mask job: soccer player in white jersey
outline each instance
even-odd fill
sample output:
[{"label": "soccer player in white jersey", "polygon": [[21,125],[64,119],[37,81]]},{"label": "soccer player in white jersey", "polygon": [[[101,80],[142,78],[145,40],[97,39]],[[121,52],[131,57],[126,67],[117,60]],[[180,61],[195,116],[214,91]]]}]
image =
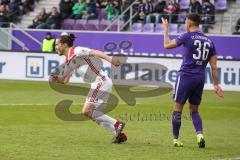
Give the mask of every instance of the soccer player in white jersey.
[{"label": "soccer player in white jersey", "polygon": [[[120,120],[117,120],[105,114],[101,111],[101,107],[107,104],[108,97],[112,90],[112,81],[108,76],[104,74],[101,68],[97,62],[98,59],[103,59],[107,61],[115,66],[119,66],[120,64],[119,60],[113,59],[101,51],[78,46],[74,48],[73,44],[75,37],[73,34],[68,35],[62,35],[56,40],[55,47],[59,56],[65,55],[66,59],[65,63],[72,69],[70,72],[66,72],[63,76],[55,75],[50,76],[50,82],[62,83],[64,84],[68,83],[70,78],[72,74],[72,71],[84,65],[87,65],[89,69],[85,73],[80,75],[87,79],[83,80],[91,83],[91,89],[88,94],[84,105],[82,111],[83,114],[88,117],[94,121],[98,124],[106,128],[115,134],[113,141],[113,143],[120,143],[126,141],[127,139],[126,135],[122,131],[125,125],[125,123]],[[78,61],[77,65],[74,63],[70,63],[75,60]]]}]

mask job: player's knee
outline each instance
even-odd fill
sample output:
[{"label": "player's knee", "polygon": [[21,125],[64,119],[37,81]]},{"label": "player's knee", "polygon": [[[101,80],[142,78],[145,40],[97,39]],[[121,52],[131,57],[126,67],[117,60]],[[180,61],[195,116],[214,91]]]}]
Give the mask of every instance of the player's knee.
[{"label": "player's knee", "polygon": [[190,113],[197,112],[198,112],[198,107],[193,106],[195,107],[191,106],[189,108]]},{"label": "player's knee", "polygon": [[191,108],[190,113],[197,112],[198,112],[198,110],[192,109]]},{"label": "player's knee", "polygon": [[174,111],[177,111],[182,112],[184,105],[185,104],[182,104],[175,102],[174,107],[173,106]]}]

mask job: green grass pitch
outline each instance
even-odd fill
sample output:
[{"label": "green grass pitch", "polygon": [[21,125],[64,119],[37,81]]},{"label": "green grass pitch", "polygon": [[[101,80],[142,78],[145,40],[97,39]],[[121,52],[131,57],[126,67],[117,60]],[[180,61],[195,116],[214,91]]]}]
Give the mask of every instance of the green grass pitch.
[{"label": "green grass pitch", "polygon": [[[54,115],[55,104],[66,97],[74,100],[75,105],[70,109],[77,113],[81,111],[81,105],[84,101],[84,97],[74,96],[68,96],[57,93],[49,88],[48,84],[43,82],[15,81],[0,80],[0,160],[79,160],[83,159],[92,160],[123,160],[127,159],[132,160],[149,160],[156,159],[171,160],[184,159],[194,160],[209,159],[213,160],[235,158],[240,157],[240,92],[225,92],[225,99],[218,98],[212,91],[205,91],[203,95],[203,101],[200,107],[200,111],[203,121],[206,144],[206,149],[199,149],[196,142],[196,138],[193,126],[190,119],[187,106],[185,106],[184,113],[180,135],[184,144],[184,148],[176,148],[172,146],[171,125],[171,114],[172,106],[171,93],[157,97],[138,99],[138,104],[133,107],[128,106],[122,100],[116,109],[108,114],[116,118],[123,117],[127,124],[125,130],[128,137],[127,143],[121,144],[111,144],[112,134],[97,125],[91,121],[73,121],[67,122],[59,119]],[[161,118],[155,119],[151,115],[162,116]]]}]

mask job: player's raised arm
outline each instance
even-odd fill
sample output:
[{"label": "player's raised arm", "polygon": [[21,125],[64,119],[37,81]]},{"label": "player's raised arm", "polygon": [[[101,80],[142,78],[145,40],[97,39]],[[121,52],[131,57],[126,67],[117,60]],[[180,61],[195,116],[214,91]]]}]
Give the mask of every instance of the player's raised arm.
[{"label": "player's raised arm", "polygon": [[177,44],[175,40],[171,40],[169,37],[168,32],[168,23],[167,19],[162,18],[161,21],[162,19],[162,24],[164,31],[164,48],[167,49],[176,48],[177,46]]},{"label": "player's raised arm", "polygon": [[218,84],[218,75],[217,60],[217,56],[215,55],[211,57],[209,62],[212,70],[212,74],[214,86],[214,88],[216,92],[216,93],[218,96],[223,98],[223,92],[221,88]]},{"label": "player's raised arm", "polygon": [[103,59],[107,61],[115,66],[119,66],[120,65],[120,61],[118,59],[114,58],[112,58],[103,52],[98,50],[91,50],[89,53],[90,56],[95,56]]}]

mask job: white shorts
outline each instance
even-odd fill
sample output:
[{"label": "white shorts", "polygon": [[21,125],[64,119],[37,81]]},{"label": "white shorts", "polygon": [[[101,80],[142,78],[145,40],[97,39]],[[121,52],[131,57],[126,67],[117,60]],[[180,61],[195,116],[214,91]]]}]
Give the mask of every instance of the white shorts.
[{"label": "white shorts", "polygon": [[91,88],[86,98],[86,102],[84,103],[90,103],[92,104],[97,108],[103,105],[106,105],[108,101],[108,99],[112,91],[112,82],[110,78],[106,77],[106,79],[98,82],[94,83],[91,84]]}]

